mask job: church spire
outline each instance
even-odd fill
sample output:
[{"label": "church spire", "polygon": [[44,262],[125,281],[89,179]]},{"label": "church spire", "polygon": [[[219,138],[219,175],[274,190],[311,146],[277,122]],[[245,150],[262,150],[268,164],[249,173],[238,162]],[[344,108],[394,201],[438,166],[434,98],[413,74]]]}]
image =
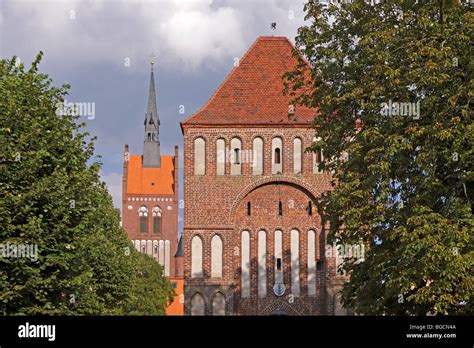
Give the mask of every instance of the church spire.
[{"label": "church spire", "polygon": [[148,102],[147,111],[144,124],[145,128],[144,148],[143,155],[143,167],[160,167],[160,152],[159,129],[160,123],[157,111],[155,88],[153,67],[154,63],[153,57],[152,55]]}]

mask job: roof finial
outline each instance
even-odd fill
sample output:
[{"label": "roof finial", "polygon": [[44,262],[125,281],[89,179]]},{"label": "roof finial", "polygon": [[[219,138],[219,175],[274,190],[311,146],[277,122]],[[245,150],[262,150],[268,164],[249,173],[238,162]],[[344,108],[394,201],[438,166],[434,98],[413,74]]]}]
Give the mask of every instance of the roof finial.
[{"label": "roof finial", "polygon": [[151,71],[153,71],[153,68],[155,61],[154,61],[156,57],[152,51],[152,55],[151,53],[150,57]]}]

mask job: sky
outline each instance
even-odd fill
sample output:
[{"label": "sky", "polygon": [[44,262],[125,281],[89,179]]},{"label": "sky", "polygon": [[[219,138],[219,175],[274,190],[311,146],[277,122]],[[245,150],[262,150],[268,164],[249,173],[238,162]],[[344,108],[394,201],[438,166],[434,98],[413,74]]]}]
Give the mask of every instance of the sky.
[{"label": "sky", "polygon": [[[28,68],[39,50],[45,52],[39,71],[49,74],[56,86],[68,83],[71,87],[67,102],[88,104],[94,112],[81,116],[81,121],[86,122],[86,130],[97,137],[95,148],[103,164],[101,176],[107,186],[117,208],[121,208],[121,183],[124,145],[129,144],[131,154],[142,154],[144,133],[143,124],[147,103],[151,57],[153,54],[158,111],[161,123],[160,130],[161,155],[172,155],[176,144],[180,149],[179,178],[182,189],[182,137],[179,123],[204,105],[233,67],[235,58],[241,58],[259,35],[287,36],[293,43],[298,28],[304,24],[303,0],[122,0],[52,0],[0,0],[0,58],[10,58],[15,54]],[[182,226],[182,208],[179,215],[179,225]],[[270,26],[274,21],[277,25],[274,31]]]}]

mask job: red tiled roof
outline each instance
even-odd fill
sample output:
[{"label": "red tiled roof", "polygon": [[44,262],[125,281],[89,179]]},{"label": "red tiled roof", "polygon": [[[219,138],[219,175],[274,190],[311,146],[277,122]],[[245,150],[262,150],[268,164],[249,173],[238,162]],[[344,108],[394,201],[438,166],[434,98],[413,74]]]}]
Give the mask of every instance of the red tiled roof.
[{"label": "red tiled roof", "polygon": [[284,73],[295,69],[298,63],[293,54],[294,47],[286,37],[259,37],[250,48],[241,60],[239,65],[235,67],[205,105],[195,113],[182,122],[182,126],[188,125],[267,124],[283,125],[288,124],[311,124],[315,114],[315,109],[294,105],[294,115],[289,116],[289,107],[291,96],[282,94],[284,87],[282,77]]},{"label": "red tiled roof", "polygon": [[130,160],[128,166],[127,191],[128,194],[174,194],[174,156],[161,156],[161,168],[142,168],[142,155],[130,155]]}]

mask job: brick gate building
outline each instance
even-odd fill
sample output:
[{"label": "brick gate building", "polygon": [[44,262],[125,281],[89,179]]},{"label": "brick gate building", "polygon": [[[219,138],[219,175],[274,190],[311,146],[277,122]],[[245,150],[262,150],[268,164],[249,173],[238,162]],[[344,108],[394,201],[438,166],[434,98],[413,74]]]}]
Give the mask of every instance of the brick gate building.
[{"label": "brick gate building", "polygon": [[338,292],[345,279],[336,273],[336,258],[326,254],[326,234],[323,230],[316,206],[319,196],[330,187],[330,175],[320,171],[318,165],[323,159],[321,154],[306,153],[305,149],[314,141],[315,132],[311,127],[315,111],[304,107],[290,105],[290,97],[283,95],[282,75],[296,67],[297,61],[292,55],[294,48],[286,37],[259,37],[206,104],[198,111],[181,123],[184,139],[184,198],[185,202],[183,239],[185,290],[185,315],[269,315],[273,314],[306,315],[345,314],[339,305]]}]

